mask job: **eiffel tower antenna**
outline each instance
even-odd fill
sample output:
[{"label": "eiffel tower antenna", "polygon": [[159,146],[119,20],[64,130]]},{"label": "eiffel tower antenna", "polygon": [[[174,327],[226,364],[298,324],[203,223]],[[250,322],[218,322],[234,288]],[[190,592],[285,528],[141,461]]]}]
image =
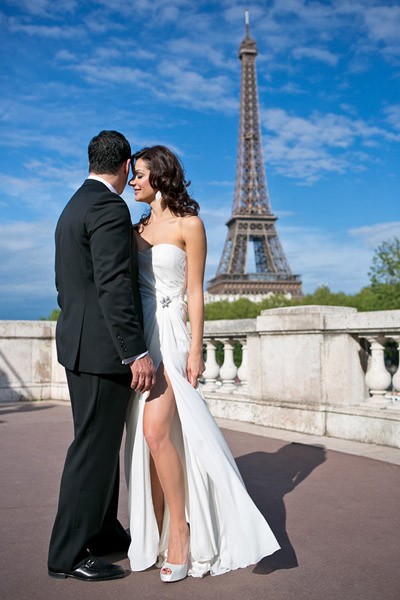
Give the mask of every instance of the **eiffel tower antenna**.
[{"label": "eiffel tower antenna", "polygon": [[250,37],[249,32],[249,27],[250,23],[249,16],[249,10],[247,9],[245,9],[245,18],[246,34],[246,38],[248,38]]},{"label": "eiffel tower antenna", "polygon": [[[272,213],[269,197],[262,154],[261,133],[259,119],[259,106],[255,60],[258,52],[255,40],[250,37],[250,28],[249,11],[245,9],[245,22],[246,34],[240,46],[238,56],[241,61],[241,88],[238,151],[235,188],[232,214],[227,223],[228,231],[222,255],[216,275],[209,283],[207,291],[211,294],[240,295],[278,293],[289,293],[293,296],[302,296],[300,276],[292,274],[277,234],[275,224],[277,217]],[[247,272],[246,265],[250,245],[254,248],[255,272]]]}]

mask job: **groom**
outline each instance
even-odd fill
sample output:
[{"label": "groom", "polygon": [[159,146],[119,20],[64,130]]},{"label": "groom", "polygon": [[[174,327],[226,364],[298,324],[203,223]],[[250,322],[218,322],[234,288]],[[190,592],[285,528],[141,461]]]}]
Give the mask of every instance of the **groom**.
[{"label": "groom", "polygon": [[74,427],[74,439],[68,450],[61,482],[58,510],[51,537],[48,562],[48,575],[58,578],[72,577],[84,580],[103,580],[120,578],[126,575],[125,569],[95,557],[113,552],[127,550],[131,540],[117,519],[119,484],[119,452],[131,389],[143,392],[151,389],[155,382],[154,367],[148,354],[142,331],[142,313],[137,281],[137,259],[129,211],[120,196],[126,185],[129,172],[131,149],[126,137],[115,131],[101,131],[89,144],[89,176],[65,207],[58,222],[55,235],[56,249],[56,284],[61,312],[58,320],[56,334],[58,360],[65,367],[71,401]]}]

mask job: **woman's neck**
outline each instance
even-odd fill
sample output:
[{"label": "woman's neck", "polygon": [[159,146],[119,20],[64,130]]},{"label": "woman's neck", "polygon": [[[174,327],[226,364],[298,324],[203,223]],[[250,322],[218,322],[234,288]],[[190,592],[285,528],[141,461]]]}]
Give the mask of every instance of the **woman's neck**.
[{"label": "woman's neck", "polygon": [[157,221],[164,220],[171,218],[174,216],[171,212],[168,207],[167,207],[163,209],[160,201],[154,201],[150,204],[151,212],[151,221],[153,222]]}]

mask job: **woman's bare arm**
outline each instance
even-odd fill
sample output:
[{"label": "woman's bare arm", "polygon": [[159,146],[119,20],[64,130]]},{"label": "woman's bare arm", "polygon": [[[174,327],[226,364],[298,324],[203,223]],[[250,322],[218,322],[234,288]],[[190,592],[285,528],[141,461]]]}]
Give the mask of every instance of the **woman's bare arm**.
[{"label": "woman's bare arm", "polygon": [[181,233],[187,255],[187,296],[189,317],[191,328],[191,344],[187,364],[187,373],[188,381],[196,388],[198,378],[205,369],[203,358],[204,301],[203,286],[206,255],[206,236],[203,223],[199,217],[184,217],[181,222]]}]

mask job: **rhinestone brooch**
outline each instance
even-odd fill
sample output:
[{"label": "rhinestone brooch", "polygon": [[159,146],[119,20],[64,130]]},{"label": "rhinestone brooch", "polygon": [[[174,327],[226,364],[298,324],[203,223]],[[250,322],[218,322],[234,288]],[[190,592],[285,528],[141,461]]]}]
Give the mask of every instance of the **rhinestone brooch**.
[{"label": "rhinestone brooch", "polygon": [[172,300],[169,296],[168,296],[161,298],[161,300],[160,301],[163,308],[168,307]]}]

